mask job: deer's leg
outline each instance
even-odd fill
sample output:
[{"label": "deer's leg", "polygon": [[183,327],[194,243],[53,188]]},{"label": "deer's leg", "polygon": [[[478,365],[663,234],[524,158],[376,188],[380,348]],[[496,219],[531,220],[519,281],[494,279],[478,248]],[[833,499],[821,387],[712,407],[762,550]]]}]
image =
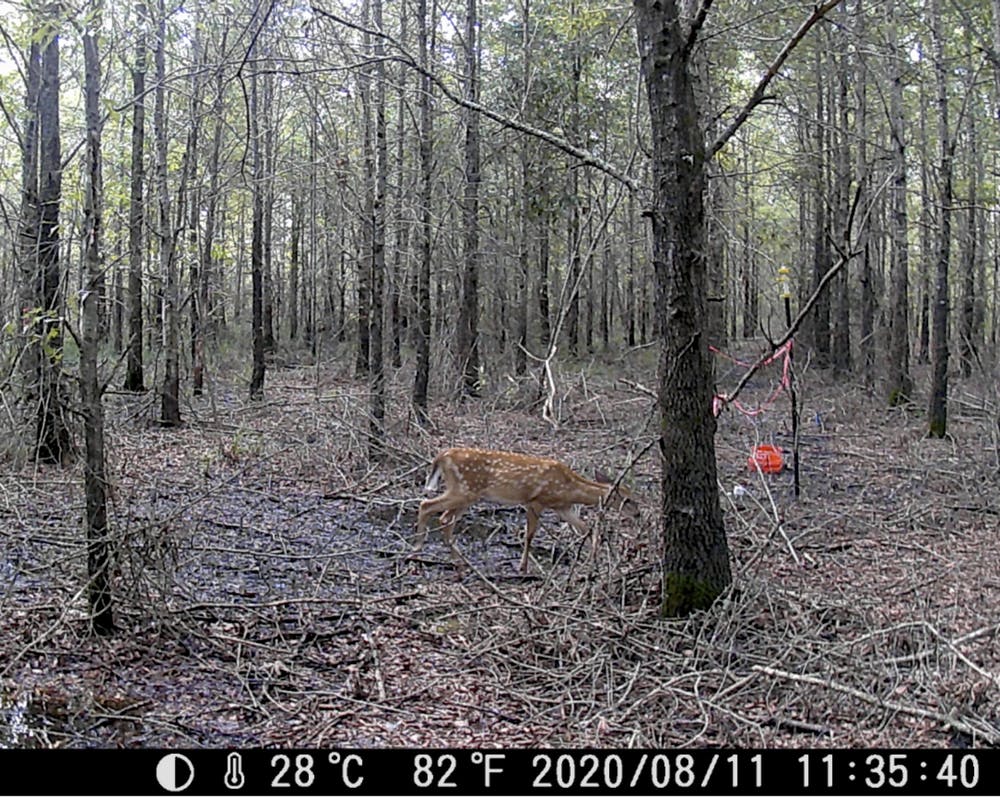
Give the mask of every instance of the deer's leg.
[{"label": "deer's leg", "polygon": [[468,507],[468,503],[447,494],[421,502],[418,513],[417,536],[413,551],[420,551],[427,537],[427,525],[431,516],[440,512],[443,536],[450,549],[453,562],[460,568],[463,564],[454,542],[453,533],[456,523]]},{"label": "deer's leg", "polygon": [[420,551],[426,539],[428,520],[434,515],[440,513],[447,513],[455,507],[453,501],[446,493],[432,499],[427,499],[421,502],[418,510],[417,537],[414,544],[414,551]]},{"label": "deer's leg", "polygon": [[528,560],[530,544],[537,530],[539,519],[539,512],[530,505],[526,507],[527,522],[523,552],[520,565],[520,571],[527,574],[528,566]]},{"label": "deer's leg", "polygon": [[458,519],[464,514],[465,508],[460,506],[459,508],[446,510],[441,517],[443,536],[450,549],[453,561],[458,566],[462,566],[462,561],[454,542],[453,536],[453,532]]}]

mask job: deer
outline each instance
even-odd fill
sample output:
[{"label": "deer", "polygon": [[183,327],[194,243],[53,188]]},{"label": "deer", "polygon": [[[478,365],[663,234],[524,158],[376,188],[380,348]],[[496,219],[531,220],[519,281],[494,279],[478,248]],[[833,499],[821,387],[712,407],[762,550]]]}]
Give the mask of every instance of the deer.
[{"label": "deer", "polygon": [[[623,486],[614,486],[607,477],[598,472],[596,482],[583,477],[558,460],[512,452],[471,448],[450,448],[439,453],[434,459],[425,490],[431,494],[443,478],[446,492],[420,502],[414,552],[421,550],[426,539],[428,521],[434,515],[441,514],[442,531],[457,566],[462,564],[452,536],[456,522],[469,507],[481,500],[488,500],[525,507],[527,518],[520,572],[527,573],[529,549],[542,512],[547,509],[555,511],[559,518],[585,536],[589,531],[577,513],[577,505],[610,505],[619,510],[633,498],[631,492]],[[592,536],[592,550],[596,555],[598,538],[596,528]]]}]

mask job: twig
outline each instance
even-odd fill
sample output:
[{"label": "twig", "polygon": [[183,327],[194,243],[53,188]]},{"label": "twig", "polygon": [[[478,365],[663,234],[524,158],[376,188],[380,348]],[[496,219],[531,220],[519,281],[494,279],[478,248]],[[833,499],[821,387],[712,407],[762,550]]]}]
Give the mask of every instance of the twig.
[{"label": "twig", "polygon": [[[767,351],[761,355],[741,377],[734,390],[721,397],[723,403],[728,404],[736,399],[749,381],[767,362],[775,352],[791,340],[835,276],[846,266],[848,262],[861,252],[850,249],[841,253],[839,260],[823,275],[813,292],[783,335],[775,341],[771,341]],[[862,186],[858,185],[844,230],[844,238],[848,239],[862,194]],[[870,203],[861,222],[862,227],[866,225],[868,217],[872,213],[875,203]],[[886,188],[890,176],[875,193],[876,195]]]},{"label": "twig", "polygon": [[767,69],[745,105],[708,149],[708,157],[712,157],[720,151],[745,122],[755,107],[765,99],[765,91],[791,53],[814,25],[839,4],[841,0],[827,0],[827,2],[816,6],[810,15],[788,41]]}]

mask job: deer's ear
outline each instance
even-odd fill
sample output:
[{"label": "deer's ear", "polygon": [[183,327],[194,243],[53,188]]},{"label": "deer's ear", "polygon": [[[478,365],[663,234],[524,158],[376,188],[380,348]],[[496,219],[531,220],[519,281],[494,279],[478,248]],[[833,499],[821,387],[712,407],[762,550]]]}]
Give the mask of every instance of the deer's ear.
[{"label": "deer's ear", "polygon": [[595,470],[595,480],[599,483],[606,484],[610,484],[612,481],[606,473],[601,470]]}]

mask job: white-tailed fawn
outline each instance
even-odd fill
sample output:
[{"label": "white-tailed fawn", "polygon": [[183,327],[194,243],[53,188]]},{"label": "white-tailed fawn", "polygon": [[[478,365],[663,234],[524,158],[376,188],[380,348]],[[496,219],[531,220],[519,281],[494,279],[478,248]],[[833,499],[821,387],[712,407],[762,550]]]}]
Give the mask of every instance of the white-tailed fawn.
[{"label": "white-tailed fawn", "polygon": [[[616,488],[598,472],[596,482],[585,478],[557,460],[511,452],[465,448],[450,448],[435,456],[426,488],[428,492],[435,490],[440,480],[444,480],[446,491],[439,496],[422,501],[419,507],[415,550],[420,550],[426,538],[428,520],[440,512],[443,535],[451,550],[454,562],[462,564],[453,540],[455,523],[469,507],[480,500],[490,500],[506,504],[523,506],[528,516],[520,572],[527,572],[529,547],[538,525],[540,514],[547,509],[555,511],[559,518],[584,534],[589,531],[577,513],[576,506],[605,504],[619,509],[632,498],[630,491],[620,486]],[[596,529],[592,536],[592,548],[596,552],[598,541]]]}]

